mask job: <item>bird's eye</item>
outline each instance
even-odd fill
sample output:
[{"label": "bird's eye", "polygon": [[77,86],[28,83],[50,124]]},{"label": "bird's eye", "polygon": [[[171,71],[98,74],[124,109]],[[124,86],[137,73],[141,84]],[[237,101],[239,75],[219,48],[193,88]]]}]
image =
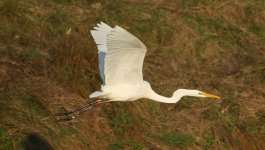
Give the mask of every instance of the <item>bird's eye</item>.
[{"label": "bird's eye", "polygon": [[203,95],[203,92],[199,92],[199,95]]}]

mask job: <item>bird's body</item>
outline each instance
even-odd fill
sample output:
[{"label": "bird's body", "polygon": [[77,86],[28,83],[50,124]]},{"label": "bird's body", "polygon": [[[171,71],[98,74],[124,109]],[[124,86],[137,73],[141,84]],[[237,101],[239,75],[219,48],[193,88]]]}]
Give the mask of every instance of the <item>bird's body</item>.
[{"label": "bird's body", "polygon": [[91,29],[91,33],[96,43],[98,48],[99,58],[99,63],[100,73],[103,83],[101,86],[101,91],[97,91],[93,93],[88,97],[92,98],[103,99],[107,99],[110,101],[130,101],[139,99],[146,98],[161,102],[168,103],[175,103],[179,100],[184,96],[209,97],[216,98],[220,98],[217,96],[209,94],[196,90],[180,89],[174,92],[172,97],[169,98],[159,95],[153,91],[149,83],[143,80],[142,70],[144,58],[147,50],[145,45],[140,40],[124,29],[118,26],[113,28],[102,22],[92,30]]},{"label": "bird's body", "polygon": [[[146,47],[140,40],[124,29],[118,26],[113,28],[102,22],[97,26],[93,28],[95,29],[90,31],[98,47],[100,75],[102,79],[103,83],[101,86],[101,91],[96,91],[92,93],[89,97],[97,100],[88,103],[74,110],[69,112],[59,113],[56,115],[63,117],[58,120],[61,121],[68,121],[80,116],[80,114],[99,104],[106,102],[115,101],[131,101],[143,98],[145,98],[165,103],[175,103],[179,101],[183,96],[206,97],[216,98],[220,98],[220,97],[210,94],[205,93],[197,90],[181,89],[176,90],[171,97],[165,97],[158,94],[152,90],[151,86],[148,82],[143,80],[142,70],[144,58],[147,50]],[[108,101],[103,101],[105,99]]]},{"label": "bird's body", "polygon": [[147,86],[148,83],[146,82],[141,82],[143,83],[135,84],[122,84],[114,86],[104,86],[101,88],[102,92],[101,91],[102,95],[97,98],[109,99],[107,100],[116,101],[130,101],[142,98],[144,98],[144,96],[148,89]]}]

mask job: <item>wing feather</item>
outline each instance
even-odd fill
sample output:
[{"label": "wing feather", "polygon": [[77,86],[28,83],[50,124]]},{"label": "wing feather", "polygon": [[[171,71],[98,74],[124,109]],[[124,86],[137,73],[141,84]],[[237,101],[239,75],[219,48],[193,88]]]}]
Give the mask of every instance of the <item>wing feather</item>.
[{"label": "wing feather", "polygon": [[95,29],[90,31],[93,37],[96,44],[97,44],[98,51],[99,57],[98,55],[99,62],[99,66],[101,78],[103,82],[104,86],[105,84],[105,72],[104,74],[105,66],[105,56],[107,52],[107,46],[106,42],[107,36],[110,32],[113,29],[106,24],[102,22],[100,24],[96,24],[99,26],[93,28]]},{"label": "wing feather", "polygon": [[96,25],[98,26],[93,28],[95,29],[90,31],[97,45],[99,53],[99,64],[101,75],[104,85],[113,86],[120,84],[138,84],[143,82],[142,70],[144,58],[146,53],[146,47],[140,40],[130,33],[124,29],[116,25],[114,28],[109,27],[106,23],[101,22],[101,23]]},{"label": "wing feather", "polygon": [[116,26],[107,36],[107,49],[108,51],[105,60],[105,65],[106,83],[107,85],[128,84],[137,84],[143,82],[142,70],[144,58],[147,50],[146,51],[146,46],[137,38],[133,35],[124,29],[118,26]]}]

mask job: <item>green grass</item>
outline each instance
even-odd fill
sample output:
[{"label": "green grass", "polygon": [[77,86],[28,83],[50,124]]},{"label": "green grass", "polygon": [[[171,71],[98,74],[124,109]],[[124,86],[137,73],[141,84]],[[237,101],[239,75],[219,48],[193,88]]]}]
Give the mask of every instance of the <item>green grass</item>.
[{"label": "green grass", "polygon": [[264,120],[254,119],[256,120],[251,120],[247,122],[242,122],[240,128],[242,131],[250,135],[256,135],[256,137],[260,138],[262,138],[260,139],[265,138],[264,134],[265,132],[265,125]]},{"label": "green grass", "polygon": [[26,52],[22,53],[21,58],[23,61],[30,61],[35,59],[36,60],[44,58],[43,57],[39,52],[39,51],[31,49],[27,50]]},{"label": "green grass", "polygon": [[160,44],[170,44],[171,42],[170,40],[175,30],[174,29],[174,28],[167,24],[166,23],[166,19],[167,17],[164,11],[160,10],[157,10],[152,12],[152,16],[151,27],[153,27],[153,32],[159,32],[157,33],[156,42],[158,42]]},{"label": "green grass", "polygon": [[5,55],[9,57],[10,58],[16,57],[17,53],[18,53],[18,49],[17,48],[12,46],[13,45],[7,45],[4,50]]},{"label": "green grass", "polygon": [[183,97],[175,106],[176,109],[191,109],[192,108],[192,104],[196,101],[195,98],[189,97]]},{"label": "green grass", "polygon": [[205,48],[204,41],[199,41],[201,42],[196,42],[194,45],[194,49],[195,49],[198,55],[198,57],[199,55],[201,59],[205,59],[206,58],[205,53]]},{"label": "green grass", "polygon": [[130,149],[139,150],[143,148],[143,145],[133,140],[129,139],[119,139],[114,141],[113,142],[112,140],[108,146],[108,150],[119,150],[128,149],[128,148]]},{"label": "green grass", "polygon": [[0,12],[0,15],[4,17],[1,18],[0,29],[0,35],[2,35],[1,39],[2,39],[8,43],[10,43],[15,44],[18,40],[20,44],[25,45],[29,45],[33,43],[35,43],[35,36],[33,36],[34,29],[37,25],[34,18],[34,14],[30,12],[30,10],[25,8],[31,6],[30,1],[28,4],[23,1],[11,0],[6,0],[0,7],[2,8]]},{"label": "green grass", "polygon": [[199,5],[203,5],[207,6],[208,5],[212,5],[218,3],[218,4],[226,2],[228,0],[198,0],[200,1],[196,0],[182,0],[181,2],[181,6],[184,8],[194,7],[198,7]]},{"label": "green grass", "polygon": [[184,49],[179,46],[172,46],[171,45],[167,46],[161,47],[161,51],[166,53],[167,54],[173,55],[176,56],[181,56],[181,52],[183,52],[180,50]]},{"label": "green grass", "polygon": [[264,30],[261,25],[260,25],[257,23],[254,22],[250,23],[247,27],[247,31],[253,34],[264,41],[265,39],[265,35]]},{"label": "green grass", "polygon": [[64,67],[63,75],[63,79],[66,81],[71,81],[69,80],[73,79],[74,75],[74,70],[70,68],[72,67],[66,67],[65,69]]},{"label": "green grass", "polygon": [[9,92],[11,91],[5,90],[4,90],[0,92],[0,113],[1,117],[4,117],[1,115],[5,115],[1,113],[4,113],[4,110],[10,106],[7,106],[11,104],[12,93]]},{"label": "green grass", "polygon": [[[222,105],[221,103],[222,108],[216,106],[212,106],[203,112],[202,113],[203,118],[207,121],[209,121],[213,122],[211,130],[213,132],[209,132],[204,135],[204,139],[203,148],[206,149],[212,149],[215,144],[216,144],[215,140],[220,141],[221,139],[222,147],[224,148],[228,148],[230,144],[237,144],[238,148],[240,145],[240,141],[237,136],[239,136],[237,134],[238,130],[242,130],[242,123],[239,118],[240,114],[240,108],[238,104],[235,100],[231,98],[228,98],[223,100]],[[223,141],[222,138],[226,138]]]},{"label": "green grass", "polygon": [[72,127],[70,127],[66,129],[62,129],[59,134],[61,138],[63,138],[69,136],[70,136],[76,133],[78,131],[74,128]]},{"label": "green grass", "polygon": [[32,96],[27,95],[27,96],[22,97],[22,99],[24,102],[26,106],[27,107],[24,107],[29,109],[29,114],[26,114],[29,116],[27,116],[30,122],[34,123],[38,123],[42,117],[44,117],[46,114],[46,112],[43,107],[39,102],[39,100]]},{"label": "green grass", "polygon": [[[235,131],[240,111],[240,110],[237,104],[231,104],[229,103],[227,107],[226,104],[222,104],[225,105],[223,106],[228,108],[228,113],[226,114],[222,113],[222,111],[220,107],[214,106],[209,107],[208,109],[202,112],[202,115],[204,119],[218,122],[219,123],[218,125],[223,127],[227,130],[231,131]],[[228,101],[229,100],[225,101],[228,102]],[[231,102],[230,99],[229,102]]]},{"label": "green grass", "polygon": [[74,23],[74,18],[69,15],[69,13],[65,12],[65,11],[58,8],[54,10],[48,18],[49,28],[50,32],[56,35],[60,35],[62,36],[66,35],[66,34],[69,29]]},{"label": "green grass", "polygon": [[69,4],[73,2],[73,0],[55,0],[56,3],[61,4]]},{"label": "green grass", "polygon": [[1,5],[0,14],[1,14],[5,16],[10,17],[16,15],[19,11],[19,5],[17,0],[5,0],[2,6]]},{"label": "green grass", "polygon": [[112,118],[111,119],[110,121],[113,129],[117,134],[121,135],[127,131],[125,130],[131,129],[129,128],[133,126],[133,119],[129,114],[125,113],[120,113],[122,114],[117,114],[119,115]]},{"label": "green grass", "polygon": [[[84,1],[62,0],[39,2],[28,0],[2,0],[0,4],[0,79],[0,110],[0,114],[3,119],[3,127],[0,131],[1,139],[0,148],[4,142],[4,149],[20,148],[18,143],[24,138],[17,134],[14,141],[8,131],[29,132],[36,131],[50,139],[52,145],[59,149],[67,149],[66,143],[60,142],[62,138],[75,147],[83,149],[97,148],[96,144],[100,143],[102,147],[110,149],[149,149],[148,141],[138,142],[147,136],[154,145],[168,146],[173,149],[186,148],[213,149],[217,147],[221,149],[228,149],[232,146],[243,149],[237,143],[249,141],[237,138],[238,132],[247,138],[255,138],[252,143],[264,140],[264,118],[261,114],[252,115],[258,112],[255,100],[264,96],[254,88],[250,90],[242,92],[243,88],[237,88],[233,81],[247,87],[257,85],[257,89],[265,80],[263,51],[264,47],[265,26],[261,16],[264,12],[264,0],[233,1],[223,0],[183,0],[174,2],[144,1],[127,0],[123,1],[117,0]],[[94,124],[93,120],[89,121],[91,128],[77,128],[56,122],[48,110],[54,113],[62,98],[66,97],[67,103],[69,94],[86,98],[92,91],[100,89],[100,78],[98,70],[96,46],[89,32],[100,20],[112,26],[118,25],[128,30],[146,44],[148,50],[143,71],[147,81],[151,81],[158,92],[169,91],[181,86],[215,90],[226,96],[218,106],[217,101],[203,100],[198,102],[198,98],[185,97],[173,106],[169,104],[160,104],[151,101],[146,103],[124,103],[114,102],[97,108],[95,116],[99,121],[100,125]],[[43,96],[45,100],[30,95],[22,96],[28,89],[32,89],[39,94]],[[177,126],[169,119],[180,115],[184,118],[177,120],[182,126]],[[179,132],[163,133],[166,127],[167,132],[176,129],[190,134],[190,136]],[[199,129],[190,131],[184,126],[199,127]],[[70,125],[72,125],[86,118],[80,117]],[[43,104],[53,101],[47,109]],[[201,144],[193,139],[202,139]],[[210,130],[200,137],[200,133]],[[193,119],[190,114],[200,118]],[[66,33],[71,27],[71,34]],[[177,71],[172,73],[172,67]],[[193,114],[200,111],[202,114]],[[170,84],[166,78],[170,78]],[[247,112],[251,110],[256,112]]]},{"label": "green grass", "polygon": [[214,133],[210,132],[208,134],[207,132],[204,136],[204,138],[203,149],[207,150],[212,149],[215,141],[215,137]]},{"label": "green grass", "polygon": [[167,132],[166,134],[165,132],[161,138],[161,141],[167,145],[170,146],[176,147],[183,148],[194,142],[194,140],[192,136],[184,134],[180,132]]},{"label": "green grass", "polygon": [[13,148],[12,139],[10,135],[8,134],[6,130],[1,127],[0,128],[0,149],[3,150],[12,150]]},{"label": "green grass", "polygon": [[4,40],[6,38],[11,36],[9,35],[11,35],[13,30],[12,27],[9,26],[6,22],[2,21],[1,23],[0,21],[0,33],[1,37],[0,38]]},{"label": "green grass", "polygon": [[181,17],[185,23],[189,26],[194,29],[202,36],[208,41],[214,40],[215,39],[217,34],[224,28],[224,24],[225,25],[223,20],[218,18],[205,18],[195,15],[187,13],[186,13],[181,16]]},{"label": "green grass", "polygon": [[104,11],[101,19],[102,20],[106,22],[113,23],[111,24],[115,23],[115,24],[119,22],[119,23],[123,23],[124,22],[128,19],[130,18],[126,17],[123,16],[127,16],[131,11],[129,5],[123,2],[115,0],[115,2],[108,2],[107,0],[106,4],[106,7],[111,11],[105,12]]},{"label": "green grass", "polygon": [[182,1],[181,5],[182,3],[182,7],[185,7],[183,8],[188,7],[193,7],[198,5],[200,1],[194,0],[186,0]]},{"label": "green grass", "polygon": [[[203,17],[189,13],[184,13],[181,17],[186,24],[190,27],[197,31],[198,34],[202,37],[203,43],[210,42],[218,41],[220,46],[224,49],[228,49],[235,48],[238,50],[248,50],[246,51],[253,49],[253,47],[244,37],[248,36],[240,29],[238,27],[231,24],[222,18],[216,17]],[[250,26],[248,30],[251,32],[258,34],[257,33],[259,29],[257,26]],[[200,45],[195,44],[195,49],[199,49],[199,55],[204,58],[203,54],[204,55]]]},{"label": "green grass", "polygon": [[261,31],[261,29],[257,24],[253,23],[249,25],[247,29],[248,31],[258,36],[260,35]]},{"label": "green grass", "polygon": [[[161,44],[168,44],[172,42],[170,38],[173,34],[175,30],[172,26],[166,23],[168,18],[166,14],[163,10],[158,10],[160,9],[155,10],[151,9],[145,5],[138,5],[138,7],[133,8],[130,4],[119,1],[115,1],[115,3],[111,2],[107,2],[106,7],[111,11],[105,12],[103,14],[102,20],[109,23],[110,25],[114,25],[119,24],[122,26],[122,24],[130,25],[131,27],[129,31],[134,33],[137,37],[141,37],[141,40],[145,42],[147,44],[151,43],[153,44],[155,43],[160,45]],[[146,16],[144,15],[149,14]],[[128,16],[126,17],[123,16]]]},{"label": "green grass", "polygon": [[161,111],[159,107],[158,107],[156,102],[150,101],[149,103],[148,101],[148,106],[149,110],[155,114],[155,115],[160,116],[162,112]]}]

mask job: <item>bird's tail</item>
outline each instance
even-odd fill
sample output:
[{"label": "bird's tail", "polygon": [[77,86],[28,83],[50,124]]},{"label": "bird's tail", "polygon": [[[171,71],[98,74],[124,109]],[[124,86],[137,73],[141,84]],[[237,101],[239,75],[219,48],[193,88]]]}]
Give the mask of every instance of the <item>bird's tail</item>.
[{"label": "bird's tail", "polygon": [[91,93],[89,97],[90,99],[99,98],[104,98],[106,95],[106,93],[98,91],[93,92],[92,95]]}]

